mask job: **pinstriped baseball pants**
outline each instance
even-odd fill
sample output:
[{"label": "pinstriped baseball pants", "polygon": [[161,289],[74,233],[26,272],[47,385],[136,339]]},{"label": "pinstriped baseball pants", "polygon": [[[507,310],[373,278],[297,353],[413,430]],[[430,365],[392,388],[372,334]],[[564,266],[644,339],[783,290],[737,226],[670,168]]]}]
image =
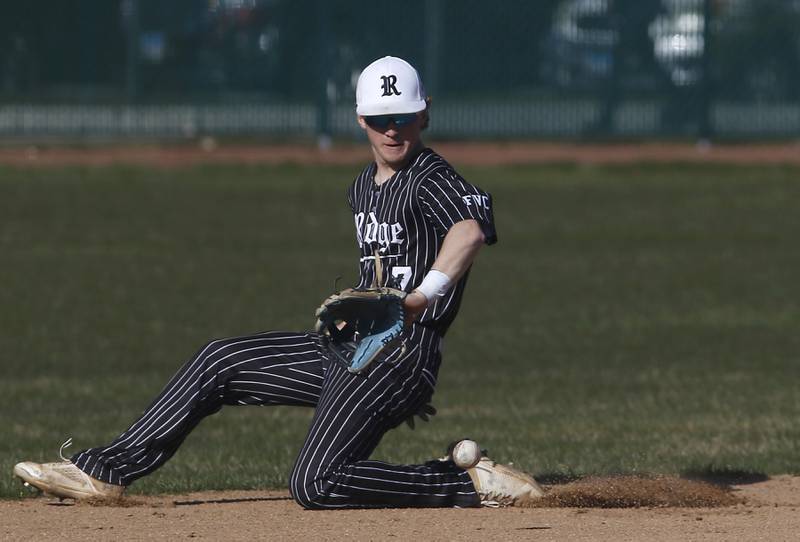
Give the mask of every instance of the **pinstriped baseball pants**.
[{"label": "pinstriped baseball pants", "polygon": [[439,363],[438,336],[416,324],[406,335],[406,350],[398,349],[360,374],[351,374],[340,364],[329,360],[319,337],[315,334],[276,332],[218,340],[208,343],[179,370],[141,417],[109,445],[77,452],[70,460],[86,473],[107,483],[127,485],[165,464],[200,420],[227,405],[295,405],[316,407],[311,427],[290,476],[290,491],[295,500],[305,508],[428,507],[479,506],[479,500],[468,474],[450,462],[433,461],[420,465],[394,465],[368,459],[385,432],[398,425],[431,399]]}]

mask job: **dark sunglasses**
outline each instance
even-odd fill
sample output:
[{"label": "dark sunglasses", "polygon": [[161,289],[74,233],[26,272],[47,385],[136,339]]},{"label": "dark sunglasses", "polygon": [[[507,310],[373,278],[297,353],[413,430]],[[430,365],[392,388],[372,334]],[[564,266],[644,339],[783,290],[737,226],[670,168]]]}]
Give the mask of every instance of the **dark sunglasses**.
[{"label": "dark sunglasses", "polygon": [[390,123],[394,123],[397,128],[412,124],[417,118],[417,113],[410,113],[408,114],[393,114],[385,115],[365,116],[364,120],[370,127],[375,128],[383,129],[388,127]]}]

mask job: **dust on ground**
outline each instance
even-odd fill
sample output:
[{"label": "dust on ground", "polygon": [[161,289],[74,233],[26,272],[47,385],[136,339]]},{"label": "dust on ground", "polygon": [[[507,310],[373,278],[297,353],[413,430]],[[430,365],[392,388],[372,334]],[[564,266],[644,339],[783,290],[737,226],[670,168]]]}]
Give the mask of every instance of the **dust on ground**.
[{"label": "dust on ground", "polygon": [[704,481],[690,480],[672,476],[633,476],[599,477],[592,476],[561,485],[550,486],[544,498],[523,505],[532,507],[613,508],[671,507],[708,508],[734,505],[742,503],[743,499],[735,494],[729,486],[724,486]]},{"label": "dust on ground", "polygon": [[164,496],[132,496],[122,503],[100,506],[41,497],[0,502],[0,538],[10,540],[175,540],[179,539],[234,540],[348,539],[353,540],[586,540],[794,540],[800,528],[800,477],[779,476],[729,485],[671,477],[596,477],[546,486],[547,496],[534,507],[515,507],[499,509],[410,509],[305,511],[284,492],[266,491],[233,491]]},{"label": "dust on ground", "polygon": [[[146,165],[160,167],[177,167],[207,164],[361,164],[371,158],[367,143],[342,143],[323,149],[311,144],[291,143],[242,143],[219,141],[209,138],[181,143],[65,145],[34,143],[0,145],[0,164],[20,166],[57,167],[66,165],[99,166],[118,164]],[[639,162],[662,163],[800,164],[800,142],[790,142],[755,144],[725,144],[665,142],[631,143],[528,142],[435,142],[431,146],[456,166],[529,164],[538,163],[626,164]]]}]

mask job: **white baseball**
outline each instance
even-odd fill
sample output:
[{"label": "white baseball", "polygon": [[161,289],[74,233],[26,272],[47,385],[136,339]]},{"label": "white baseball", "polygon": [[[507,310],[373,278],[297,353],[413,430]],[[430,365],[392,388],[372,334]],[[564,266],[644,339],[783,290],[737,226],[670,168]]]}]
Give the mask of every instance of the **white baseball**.
[{"label": "white baseball", "polygon": [[481,455],[481,451],[476,441],[465,439],[458,442],[454,447],[452,451],[452,457],[455,464],[460,468],[467,469],[474,467],[480,461]]}]

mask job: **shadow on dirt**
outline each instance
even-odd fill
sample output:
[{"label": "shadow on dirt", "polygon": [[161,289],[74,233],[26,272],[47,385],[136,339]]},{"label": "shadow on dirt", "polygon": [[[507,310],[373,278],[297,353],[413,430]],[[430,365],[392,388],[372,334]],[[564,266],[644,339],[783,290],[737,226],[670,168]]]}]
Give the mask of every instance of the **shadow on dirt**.
[{"label": "shadow on dirt", "polygon": [[216,499],[201,499],[181,501],[173,501],[174,506],[189,506],[209,504],[228,504],[254,502],[283,501],[292,500],[291,496],[267,496],[263,497],[226,498]]},{"label": "shadow on dirt", "polygon": [[707,467],[702,469],[690,469],[682,472],[681,476],[686,479],[704,481],[718,486],[747,485],[763,482],[768,480],[769,476],[763,473],[743,470],[711,467]]}]

